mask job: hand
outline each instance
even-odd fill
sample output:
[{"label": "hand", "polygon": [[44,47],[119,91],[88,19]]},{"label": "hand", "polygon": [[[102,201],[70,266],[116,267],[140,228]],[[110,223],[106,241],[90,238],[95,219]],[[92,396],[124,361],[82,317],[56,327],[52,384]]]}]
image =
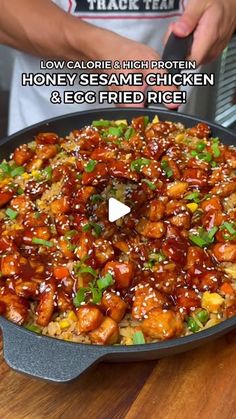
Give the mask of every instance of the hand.
[{"label": "hand", "polygon": [[[96,48],[96,52],[89,57],[95,60],[100,60],[123,61],[153,61],[160,60],[160,56],[151,48],[143,44],[135,42],[109,31],[101,30],[99,48]],[[126,74],[135,73],[143,73],[144,77],[149,73],[164,73],[164,70],[152,70],[148,69],[138,70],[118,70],[112,69],[106,73],[115,73],[117,74],[122,73]],[[146,83],[142,86],[109,86],[109,90],[114,91],[140,91],[145,92],[148,87]],[[174,86],[165,86],[162,85],[158,86],[153,86],[151,90],[160,91],[175,91],[178,89]],[[128,106],[143,107],[144,103],[141,104],[129,105],[122,104],[122,106]],[[171,110],[176,108],[180,105],[172,104],[167,105]]]},{"label": "hand", "polygon": [[170,26],[168,33],[173,31],[176,36],[185,37],[194,31],[194,39],[189,60],[196,60],[198,65],[206,63],[215,60],[225,48],[230,40],[236,28],[236,0],[190,0],[181,18],[176,22]]}]

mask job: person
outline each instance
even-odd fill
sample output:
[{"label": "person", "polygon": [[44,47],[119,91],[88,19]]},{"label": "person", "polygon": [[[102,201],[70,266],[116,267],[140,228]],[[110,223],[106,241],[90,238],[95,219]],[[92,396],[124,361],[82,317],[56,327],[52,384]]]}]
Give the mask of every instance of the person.
[{"label": "person", "polygon": [[[21,72],[40,73],[39,64],[40,58],[72,60],[159,60],[162,53],[164,37],[169,35],[172,30],[177,36],[184,37],[194,31],[194,39],[189,59],[195,60],[199,65],[214,59],[225,47],[229,41],[236,27],[236,0],[188,0],[132,0],[42,0],[38,1],[26,0],[0,0],[1,11],[0,18],[0,43],[7,45],[17,50],[13,74],[10,107],[10,120],[9,129],[10,133],[47,118],[87,108],[91,109],[91,105],[56,105],[49,103],[50,87],[21,87]],[[132,85],[128,89],[135,89]]]}]

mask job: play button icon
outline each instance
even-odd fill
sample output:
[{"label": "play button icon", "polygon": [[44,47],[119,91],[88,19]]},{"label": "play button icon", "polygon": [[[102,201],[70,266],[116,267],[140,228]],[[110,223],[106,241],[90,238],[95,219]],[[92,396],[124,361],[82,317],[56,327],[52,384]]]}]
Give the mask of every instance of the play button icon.
[{"label": "play button icon", "polygon": [[108,204],[108,217],[110,222],[112,222],[116,221],[129,213],[130,213],[131,209],[126,205],[122,203],[114,198],[110,198]]}]

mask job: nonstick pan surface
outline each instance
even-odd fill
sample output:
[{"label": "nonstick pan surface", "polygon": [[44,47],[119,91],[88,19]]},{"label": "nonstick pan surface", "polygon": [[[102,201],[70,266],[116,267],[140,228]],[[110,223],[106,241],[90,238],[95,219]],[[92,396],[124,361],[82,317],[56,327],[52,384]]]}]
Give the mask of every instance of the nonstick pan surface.
[{"label": "nonstick pan surface", "polygon": [[[44,336],[38,335],[12,323],[0,316],[0,326],[3,333],[4,357],[9,366],[18,371],[37,377],[56,382],[67,382],[77,377],[94,364],[101,361],[118,362],[127,362],[145,360],[152,360],[190,350],[221,336],[236,327],[236,316],[213,327],[195,334],[162,342],[142,345],[122,346],[103,346],[89,345],[67,342]],[[188,128],[199,122],[205,122],[211,127],[213,136],[220,138],[223,143],[236,146],[236,134],[215,124],[190,116],[165,110],[149,109],[113,108],[115,109],[102,109],[76,113],[56,118],[34,125],[0,141],[0,160],[8,158],[10,154],[19,145],[33,140],[34,135],[40,132],[53,131],[62,136],[66,135],[71,131],[90,124],[92,120],[105,119],[126,119],[130,121],[133,117],[146,114],[152,119],[157,113],[161,120],[165,120],[182,123]]]}]

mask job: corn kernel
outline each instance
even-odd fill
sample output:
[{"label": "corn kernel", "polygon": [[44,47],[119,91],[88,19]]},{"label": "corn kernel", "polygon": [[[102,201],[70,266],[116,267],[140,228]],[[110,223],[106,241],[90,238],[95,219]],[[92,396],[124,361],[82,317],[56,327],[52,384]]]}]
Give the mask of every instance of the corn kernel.
[{"label": "corn kernel", "polygon": [[75,313],[71,310],[68,314],[68,318],[71,320],[76,322],[77,321],[77,317]]},{"label": "corn kernel", "polygon": [[34,171],[33,169],[31,173],[33,177],[37,177],[40,173],[39,171],[34,169]]},{"label": "corn kernel", "polygon": [[184,140],[185,136],[185,134],[181,133],[179,134],[175,137],[176,141],[180,141]]},{"label": "corn kernel", "polygon": [[203,294],[202,298],[202,302],[201,304],[202,308],[204,308],[213,313],[217,313],[219,309],[222,305],[224,303],[224,299],[217,293],[211,293],[207,291]]},{"label": "corn kernel", "polygon": [[224,268],[224,271],[234,279],[236,279],[236,264],[234,263],[227,263]]},{"label": "corn kernel", "polygon": [[198,204],[196,203],[190,203],[186,205],[188,207],[193,214],[198,208]]},{"label": "corn kernel", "polygon": [[153,124],[158,123],[159,123],[159,119],[157,115],[154,116],[156,117],[154,117],[152,122]]},{"label": "corn kernel", "polygon": [[70,326],[70,322],[66,319],[64,319],[60,321],[59,324],[61,329],[66,329]]},{"label": "corn kernel", "polygon": [[31,176],[27,173],[23,173],[22,176],[22,178],[27,179],[31,178],[29,177]]},{"label": "corn kernel", "polygon": [[122,125],[120,124],[128,125],[127,120],[116,120],[115,123],[117,126]]}]

